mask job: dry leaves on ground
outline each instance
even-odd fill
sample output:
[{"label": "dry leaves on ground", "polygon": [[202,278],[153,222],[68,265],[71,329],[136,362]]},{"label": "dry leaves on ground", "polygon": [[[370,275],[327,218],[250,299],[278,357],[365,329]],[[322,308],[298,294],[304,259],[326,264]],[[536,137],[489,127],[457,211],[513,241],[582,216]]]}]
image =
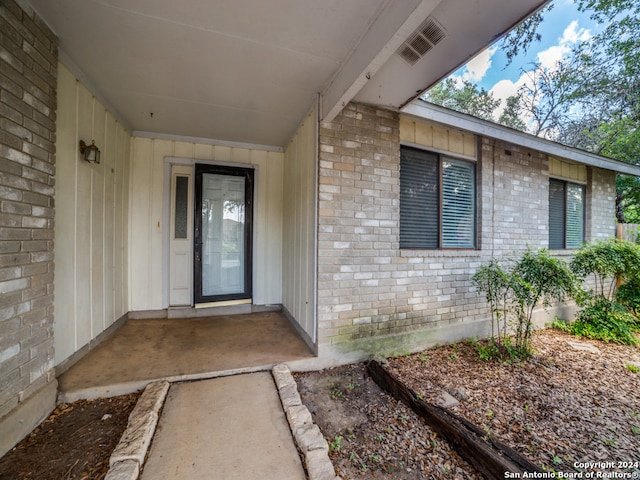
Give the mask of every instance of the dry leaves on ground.
[{"label": "dry leaves on ground", "polygon": [[135,406],[140,393],[135,393],[115,397],[92,400],[82,400],[69,404],[61,404],[30,434],[15,447],[0,459],[0,480],[76,480],[85,479],[100,480],[108,473],[110,455],[120,439],[127,425],[129,415]]},{"label": "dry leaves on ground", "polygon": [[315,423],[319,426],[330,446],[330,457],[338,473],[343,479],[366,478],[392,478],[397,480],[438,479],[463,479],[478,480],[482,478],[472,467],[462,460],[456,452],[420,418],[408,407],[386,394],[366,373],[363,364],[355,364],[321,371],[295,374],[302,401],[311,412]]},{"label": "dry leaves on ground", "polygon": [[[460,404],[451,410],[484,429],[486,433],[513,447],[536,464],[558,471],[574,471],[574,463],[603,462],[640,462],[640,374],[627,366],[640,361],[640,349],[636,347],[581,340],[558,331],[551,329],[534,333],[535,356],[526,362],[503,363],[479,360],[476,343],[469,342],[437,348],[417,354],[390,359],[390,368],[409,386],[428,399],[436,387],[442,388],[460,400]],[[589,343],[598,347],[600,353],[576,350],[569,346],[568,341]]]}]

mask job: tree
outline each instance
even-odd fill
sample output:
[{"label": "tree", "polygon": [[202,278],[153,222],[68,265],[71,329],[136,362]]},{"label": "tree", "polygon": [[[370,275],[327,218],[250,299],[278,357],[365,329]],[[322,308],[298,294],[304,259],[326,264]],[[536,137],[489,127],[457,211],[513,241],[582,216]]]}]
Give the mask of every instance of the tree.
[{"label": "tree", "polygon": [[[538,64],[524,71],[528,78],[515,97],[509,98],[497,121],[506,125],[580,149],[635,164],[640,163],[640,0],[574,0],[579,10],[590,13],[592,18],[603,27],[601,32],[576,44],[571,52],[554,66],[545,68]],[[500,103],[491,94],[467,82],[461,88],[450,80],[445,80],[446,86],[433,96],[428,95],[427,100],[486,119],[496,118]],[[554,7],[552,2],[517,27],[503,39],[501,46],[510,61],[541,39],[538,29],[547,13]],[[640,181],[633,177],[620,176],[617,181],[617,217],[620,222],[640,222]],[[479,100],[483,106],[481,116],[476,113]]]},{"label": "tree", "polygon": [[522,131],[526,131],[526,125],[524,121],[521,117],[522,114],[521,95],[515,95],[507,98],[505,107],[498,119],[498,123]]},{"label": "tree", "polygon": [[460,86],[453,78],[448,78],[427,92],[423,98],[427,101],[464,113],[487,120],[492,120],[493,113],[500,103],[500,100],[494,98],[492,94],[465,79]]}]

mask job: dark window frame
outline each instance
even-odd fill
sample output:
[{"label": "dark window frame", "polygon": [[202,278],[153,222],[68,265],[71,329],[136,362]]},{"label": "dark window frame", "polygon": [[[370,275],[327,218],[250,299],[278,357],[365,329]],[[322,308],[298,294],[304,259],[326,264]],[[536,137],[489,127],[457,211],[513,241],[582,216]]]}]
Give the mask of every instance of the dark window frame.
[{"label": "dark window frame", "polygon": [[[254,188],[254,168],[204,164],[195,164],[195,181],[194,188],[195,192],[194,213],[194,300],[195,304],[214,302],[251,299],[253,295],[253,254]],[[203,178],[204,173],[243,177],[245,182],[245,213],[244,250],[245,254],[244,275],[244,288],[242,292],[230,294],[214,295],[203,295],[202,270],[202,200]]]},{"label": "dark window frame", "polygon": [[[478,163],[468,159],[462,159],[449,154],[430,151],[425,149],[402,145],[400,155],[400,250],[478,250]],[[469,243],[465,245],[447,245],[444,236],[446,215],[444,211],[445,198],[444,185],[444,169],[442,165],[446,162],[468,166],[472,176],[472,191],[466,195],[470,200],[472,226],[466,228],[465,234],[471,232],[471,238],[465,237]],[[425,208],[414,208],[420,203]],[[423,175],[424,182],[417,176]]]},{"label": "dark window frame", "polygon": [[[549,231],[548,246],[550,250],[571,250],[578,249],[586,240],[586,185],[568,180],[554,178],[550,178],[549,185]],[[570,188],[579,188],[581,191],[581,198],[582,216],[581,220],[582,226],[580,244],[571,244],[568,233],[570,227],[571,213],[569,209],[569,192]]]}]

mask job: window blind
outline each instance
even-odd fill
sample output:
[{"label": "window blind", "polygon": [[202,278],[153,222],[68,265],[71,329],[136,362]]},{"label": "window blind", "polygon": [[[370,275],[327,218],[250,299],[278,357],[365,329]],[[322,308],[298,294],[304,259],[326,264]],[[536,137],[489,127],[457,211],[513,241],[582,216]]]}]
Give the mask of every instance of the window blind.
[{"label": "window blind", "polygon": [[566,213],[565,190],[565,182],[554,179],[550,179],[549,200],[549,249],[565,249],[565,223]]},{"label": "window blind", "polygon": [[578,185],[567,183],[567,201],[566,248],[578,248],[583,244],[584,238],[584,187]]},{"label": "window blind", "polygon": [[400,248],[409,249],[436,249],[439,245],[439,181],[438,156],[431,153],[409,148],[403,148],[401,152],[400,177]]},{"label": "window blind", "polygon": [[549,249],[579,248],[584,242],[585,208],[585,190],[584,186],[550,178],[549,203]]},{"label": "window blind", "polygon": [[473,248],[475,244],[475,165],[467,162],[451,159],[443,159],[442,164],[442,248]]}]

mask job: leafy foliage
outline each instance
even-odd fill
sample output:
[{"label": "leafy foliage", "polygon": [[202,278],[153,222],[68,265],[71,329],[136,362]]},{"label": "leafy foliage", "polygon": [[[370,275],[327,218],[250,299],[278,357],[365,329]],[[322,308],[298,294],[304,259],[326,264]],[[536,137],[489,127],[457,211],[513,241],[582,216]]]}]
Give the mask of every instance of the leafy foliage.
[{"label": "leafy foliage", "polygon": [[637,276],[620,286],[617,290],[616,295],[616,299],[620,304],[624,306],[638,319],[640,319],[640,277]]},{"label": "leafy foliage", "polygon": [[638,338],[634,335],[635,319],[622,305],[602,297],[598,297],[578,314],[576,321],[569,325],[569,331],[573,334],[578,336],[610,342],[633,345],[638,343]]},{"label": "leafy foliage", "polygon": [[[640,117],[640,2],[633,0],[573,0],[580,11],[590,13],[591,17],[602,29],[596,34],[584,37],[576,43],[569,54],[552,66],[533,65],[521,70],[527,79],[517,95],[509,98],[504,106],[488,92],[468,82],[460,85],[451,79],[436,87],[436,92],[427,94],[426,100],[466,113],[490,120],[574,147],[634,164],[640,163],[640,129],[638,124]],[[554,4],[551,2],[515,28],[502,40],[500,47],[511,63],[520,54],[524,53],[542,38],[539,29]],[[617,181],[616,216],[620,223],[640,223],[640,182],[637,178],[621,176]]]},{"label": "leafy foliage", "polygon": [[[578,276],[582,278],[593,277],[594,288],[588,294],[585,306],[578,314],[576,321],[569,326],[571,333],[589,338],[626,344],[637,344],[637,339],[633,332],[640,326],[636,318],[625,307],[637,308],[640,304],[640,292],[637,288],[640,284],[640,247],[633,243],[621,240],[613,239],[585,245],[575,253],[571,266]],[[624,279],[628,282],[618,289],[618,287]]]},{"label": "leafy foliage", "polygon": [[495,99],[492,94],[472,83],[466,80],[459,86],[454,79],[449,78],[438,84],[426,94],[425,100],[475,117],[491,121],[494,110],[500,105],[500,100]]},{"label": "leafy foliage", "polygon": [[[531,354],[532,321],[535,308],[541,304],[546,307],[555,301],[560,301],[575,294],[576,288],[574,276],[565,263],[557,258],[551,257],[545,249],[536,252],[530,251],[525,252],[509,271],[502,268],[496,259],[492,259],[489,264],[481,266],[472,278],[472,282],[485,294],[490,307],[492,318],[492,336],[495,340],[495,344],[479,354],[487,356],[494,356],[527,357]],[[513,333],[513,345],[510,337]]]},{"label": "leafy foliage", "polygon": [[560,301],[569,296],[573,296],[576,290],[574,275],[562,260],[550,256],[545,249],[537,252],[527,251],[516,265],[512,273],[514,280],[517,305],[518,325],[516,331],[516,347],[522,346],[530,349],[533,313],[536,307],[541,303],[545,307],[549,307],[552,301]]},{"label": "leafy foliage", "polygon": [[594,285],[593,297],[602,297],[610,300],[614,300],[617,285],[621,280],[632,278],[640,274],[640,247],[628,241],[613,239],[586,244],[577,251],[571,264],[571,268],[581,279],[593,275]]}]

